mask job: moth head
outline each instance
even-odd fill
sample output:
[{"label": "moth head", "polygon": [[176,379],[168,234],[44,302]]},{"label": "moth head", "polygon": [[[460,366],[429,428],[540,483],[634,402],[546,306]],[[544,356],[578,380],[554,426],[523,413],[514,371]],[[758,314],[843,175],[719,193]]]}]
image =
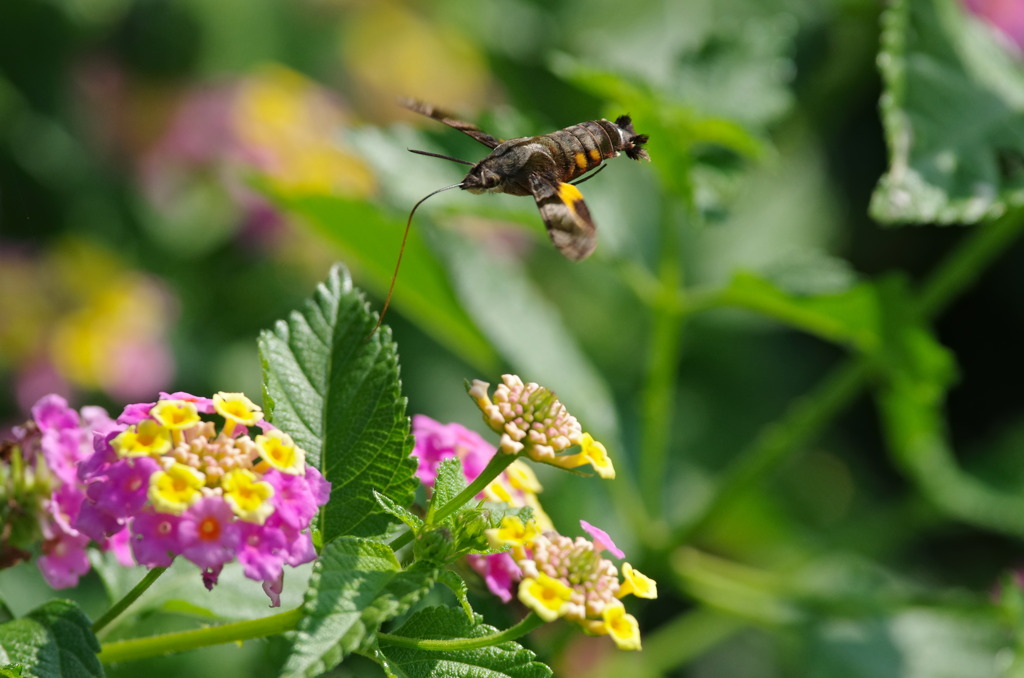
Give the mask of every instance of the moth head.
[{"label": "moth head", "polygon": [[496,172],[489,167],[487,163],[481,162],[472,168],[463,180],[461,187],[473,193],[478,193],[498,190],[505,179],[500,173]]}]

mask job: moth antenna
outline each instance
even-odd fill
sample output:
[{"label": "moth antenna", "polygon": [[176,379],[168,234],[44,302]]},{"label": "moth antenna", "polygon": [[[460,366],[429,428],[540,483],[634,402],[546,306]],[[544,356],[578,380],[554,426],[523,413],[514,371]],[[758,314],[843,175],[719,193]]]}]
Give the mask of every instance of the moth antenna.
[{"label": "moth antenna", "polygon": [[381,311],[376,324],[370,334],[368,335],[367,340],[373,336],[382,323],[384,317],[389,307],[393,293],[406,244],[413,216],[418,207],[429,198],[441,192],[462,186],[461,182],[433,191],[419,200],[413,207],[410,212],[404,232],[399,252],[391,282]]},{"label": "moth antenna", "polygon": [[475,164],[475,163],[450,156],[427,151],[414,149],[407,149],[409,152],[422,155],[443,159],[471,166]]}]

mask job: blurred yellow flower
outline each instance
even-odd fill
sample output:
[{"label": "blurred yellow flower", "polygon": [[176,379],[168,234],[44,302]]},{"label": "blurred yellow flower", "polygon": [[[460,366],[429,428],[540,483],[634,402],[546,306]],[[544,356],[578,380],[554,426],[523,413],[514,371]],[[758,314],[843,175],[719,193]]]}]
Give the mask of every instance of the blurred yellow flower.
[{"label": "blurred yellow flower", "polygon": [[393,1],[381,1],[367,4],[347,17],[339,42],[342,57],[352,77],[360,103],[386,121],[402,114],[396,103],[397,97],[414,97],[436,102],[450,108],[477,108],[487,102],[491,94],[489,73],[484,56],[474,43],[447,23],[431,22],[425,13],[426,5],[418,5],[414,8]]},{"label": "blurred yellow flower", "polygon": [[322,87],[298,73],[278,65],[266,65],[241,81],[232,109],[232,121],[242,148],[248,150],[255,161],[280,189],[293,194],[339,194],[352,197],[366,196],[375,189],[374,177],[362,159],[343,148],[341,144],[341,133],[346,120],[341,106]]},{"label": "blurred yellow flower", "polygon": [[172,377],[173,362],[165,339],[175,311],[172,297],[156,280],[128,267],[113,251],[83,240],[71,238],[59,242],[40,257],[6,254],[0,262],[0,283],[4,290],[0,304],[0,363],[16,371],[20,401],[31,403],[43,392],[64,390],[67,386],[104,392],[117,399],[129,399],[165,388]]}]

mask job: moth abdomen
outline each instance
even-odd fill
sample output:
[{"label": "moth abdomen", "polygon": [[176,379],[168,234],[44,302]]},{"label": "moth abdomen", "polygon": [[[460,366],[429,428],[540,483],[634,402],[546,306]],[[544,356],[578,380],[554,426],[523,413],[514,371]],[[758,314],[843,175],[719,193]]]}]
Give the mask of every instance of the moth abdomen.
[{"label": "moth abdomen", "polygon": [[637,160],[649,160],[649,156],[642,146],[647,142],[648,136],[635,133],[629,116],[620,116],[614,123],[607,120],[586,121],[540,137],[551,148],[551,153],[563,181],[572,180],[598,167],[604,160],[612,158],[624,151],[628,157]]}]

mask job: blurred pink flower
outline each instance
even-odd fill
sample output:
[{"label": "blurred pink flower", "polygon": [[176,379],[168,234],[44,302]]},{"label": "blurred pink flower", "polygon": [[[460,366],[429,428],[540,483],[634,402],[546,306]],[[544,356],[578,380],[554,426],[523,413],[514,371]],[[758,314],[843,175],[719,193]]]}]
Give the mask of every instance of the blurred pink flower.
[{"label": "blurred pink flower", "polygon": [[1014,45],[1020,53],[1024,53],[1024,0],[963,0],[969,11],[985,20],[1000,31]]},{"label": "blurred pink flower", "polygon": [[25,410],[46,393],[57,393],[69,397],[75,390],[100,391],[115,399],[134,399],[167,386],[173,376],[174,364],[167,337],[177,311],[177,302],[159,280],[134,270],[113,251],[89,242],[71,238],[56,243],[49,250],[38,255],[5,248],[0,258],[0,318],[0,367],[12,370],[19,405]]}]

